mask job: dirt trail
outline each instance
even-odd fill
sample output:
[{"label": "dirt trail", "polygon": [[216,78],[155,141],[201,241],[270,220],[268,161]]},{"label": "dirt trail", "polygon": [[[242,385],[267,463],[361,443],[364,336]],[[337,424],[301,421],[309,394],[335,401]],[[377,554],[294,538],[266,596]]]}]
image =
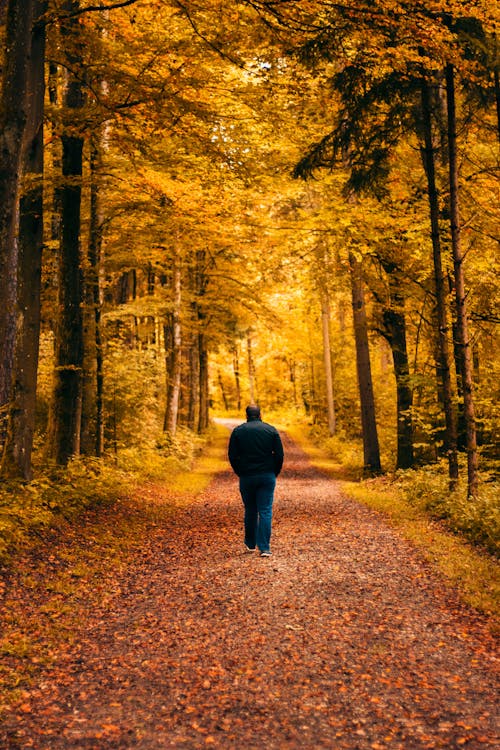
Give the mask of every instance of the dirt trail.
[{"label": "dirt trail", "polygon": [[[36,682],[5,717],[0,732],[1,750],[32,748],[39,750],[110,750],[214,747],[233,750],[265,748],[338,749],[498,748],[498,673],[495,668],[495,643],[481,618],[459,603],[429,572],[416,553],[375,513],[341,496],[336,483],[314,470],[300,450],[286,438],[286,467],[277,487],[271,559],[242,553],[242,513],[235,479],[229,472],[219,475],[199,500],[152,526],[142,549],[132,553],[117,579],[102,560],[99,596],[83,579],[77,594],[80,617],[49,665],[40,669]],[[21,594],[14,578],[5,593],[6,606]],[[109,510],[99,520],[117,528],[116,510]],[[32,611],[41,606],[42,599],[32,600]]]}]

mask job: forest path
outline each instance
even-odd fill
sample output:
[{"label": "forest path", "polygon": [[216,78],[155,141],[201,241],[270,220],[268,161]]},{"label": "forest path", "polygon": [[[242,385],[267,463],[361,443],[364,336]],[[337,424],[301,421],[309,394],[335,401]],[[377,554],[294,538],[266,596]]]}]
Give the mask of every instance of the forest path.
[{"label": "forest path", "polygon": [[[301,450],[285,436],[286,464],[277,486],[271,559],[242,553],[242,509],[235,478],[229,471],[218,475],[205,492],[191,504],[166,513],[154,487],[145,488],[143,497],[117,508],[100,509],[75,536],[56,542],[49,555],[26,561],[7,583],[1,620],[8,627],[11,648],[4,661],[4,673],[29,657],[34,669],[32,684],[21,691],[18,703],[4,713],[0,731],[1,750],[110,750],[214,747],[235,750],[264,748],[339,749],[498,748],[498,674],[495,670],[495,642],[482,619],[463,605],[433,576],[415,552],[377,514],[342,496],[336,483],[313,468]],[[125,542],[130,529],[141,529],[131,546]],[[146,495],[154,514],[140,515]],[[75,546],[83,551],[75,563]]]}]

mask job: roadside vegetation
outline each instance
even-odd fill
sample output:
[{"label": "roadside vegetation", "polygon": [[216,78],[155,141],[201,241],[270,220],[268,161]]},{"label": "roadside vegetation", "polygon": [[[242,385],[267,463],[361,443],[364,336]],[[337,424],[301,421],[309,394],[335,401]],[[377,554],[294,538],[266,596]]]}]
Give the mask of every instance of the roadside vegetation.
[{"label": "roadside vegetation", "polygon": [[132,495],[145,485],[157,483],[164,486],[177,505],[202,491],[216,472],[222,468],[227,431],[214,426],[202,437],[180,432],[168,445],[159,443],[155,446],[147,443],[123,450],[111,460],[82,457],[72,460],[64,470],[58,466],[40,467],[35,479],[29,482],[11,481],[0,486],[0,565],[7,565],[12,556],[28,545],[43,540],[44,532],[57,530],[58,526],[68,521],[75,521],[84,511],[112,504]]},{"label": "roadside vegetation", "polygon": [[467,498],[466,489],[464,485],[449,493],[445,468],[439,463],[427,465],[410,471],[398,472],[368,479],[362,479],[362,453],[361,446],[334,438],[329,438],[313,427],[306,430],[291,425],[287,431],[298,442],[317,468],[342,481],[342,489],[349,496],[383,514],[409,540],[418,548],[425,558],[459,593],[463,600],[497,620],[500,615],[500,568],[498,560],[500,549],[500,511],[498,502],[499,484],[488,475],[484,477],[477,498]]}]

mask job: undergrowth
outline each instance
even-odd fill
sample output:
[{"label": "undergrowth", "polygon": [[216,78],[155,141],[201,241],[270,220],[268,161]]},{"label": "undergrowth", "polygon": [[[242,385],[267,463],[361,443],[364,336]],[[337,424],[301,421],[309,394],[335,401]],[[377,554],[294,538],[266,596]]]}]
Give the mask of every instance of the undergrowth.
[{"label": "undergrowth", "polygon": [[79,457],[73,460],[65,468],[47,464],[37,466],[35,478],[29,482],[14,481],[4,482],[0,487],[0,564],[6,564],[15,551],[47,529],[56,527],[63,520],[71,520],[86,509],[105,504],[111,504],[129,493],[131,487],[145,481],[160,481],[181,492],[188,486],[198,486],[199,482],[193,480],[192,467],[204,446],[214,440],[213,429],[201,437],[180,429],[175,438],[160,437],[155,444],[145,443],[122,449],[101,459],[89,457]]},{"label": "undergrowth", "polygon": [[409,504],[416,507],[429,514],[432,518],[443,522],[452,531],[460,534],[475,544],[481,545],[496,557],[500,557],[500,504],[499,500],[500,490],[498,482],[482,482],[477,497],[467,497],[466,488],[463,483],[452,493],[448,488],[447,465],[443,462],[396,473],[394,482]]},{"label": "undergrowth", "polygon": [[[484,471],[481,476],[480,488],[477,497],[468,499],[465,481],[461,481],[455,492],[450,492],[448,488],[447,463],[443,460],[412,469],[387,474],[396,489],[411,506],[426,514],[430,518],[444,523],[451,532],[459,534],[471,543],[481,546],[496,557],[500,557],[500,489],[498,479]],[[308,439],[333,462],[329,473],[341,479],[361,480],[363,473],[363,460],[361,447],[357,442],[349,441],[341,433],[329,438],[323,429],[314,426],[309,429]],[[459,456],[461,477],[466,477],[465,456]]]},{"label": "undergrowth", "polygon": [[[443,461],[414,469],[362,480],[361,456],[357,466],[348,464],[348,471],[341,463],[341,459],[355,457],[355,449],[339,445],[336,439],[326,439],[302,426],[295,426],[288,431],[310,457],[313,464],[333,478],[342,480],[342,488],[345,494],[385,515],[422,553],[425,558],[458,590],[464,600],[481,611],[493,615],[492,628],[496,629],[500,611],[500,594],[498,554],[500,550],[500,515],[498,483],[484,473],[477,499],[467,499],[465,486],[461,485],[456,492],[450,493],[448,489],[447,467]],[[467,468],[461,465],[461,474],[465,476]]]},{"label": "undergrowth", "polygon": [[125,483],[125,476],[116,468],[96,459],[82,458],[70,462],[66,468],[47,466],[30,482],[9,481],[0,486],[0,562],[5,563],[13,551],[45,529],[55,526],[62,519],[70,519],[86,508],[105,502],[111,502],[118,497]]}]

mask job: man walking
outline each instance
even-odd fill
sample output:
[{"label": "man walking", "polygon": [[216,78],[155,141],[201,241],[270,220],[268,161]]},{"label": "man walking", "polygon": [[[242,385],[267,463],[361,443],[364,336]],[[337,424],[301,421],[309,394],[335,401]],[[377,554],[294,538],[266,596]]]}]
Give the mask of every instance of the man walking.
[{"label": "man walking", "polygon": [[228,449],[228,457],[232,468],[239,479],[239,487],[245,510],[244,515],[245,545],[248,552],[259,549],[262,557],[271,556],[270,545],[273,501],[276,479],[282,468],[284,456],[281,438],[276,428],[262,421],[260,409],[257,405],[249,405],[246,409],[247,422],[236,427],[231,434]]}]

